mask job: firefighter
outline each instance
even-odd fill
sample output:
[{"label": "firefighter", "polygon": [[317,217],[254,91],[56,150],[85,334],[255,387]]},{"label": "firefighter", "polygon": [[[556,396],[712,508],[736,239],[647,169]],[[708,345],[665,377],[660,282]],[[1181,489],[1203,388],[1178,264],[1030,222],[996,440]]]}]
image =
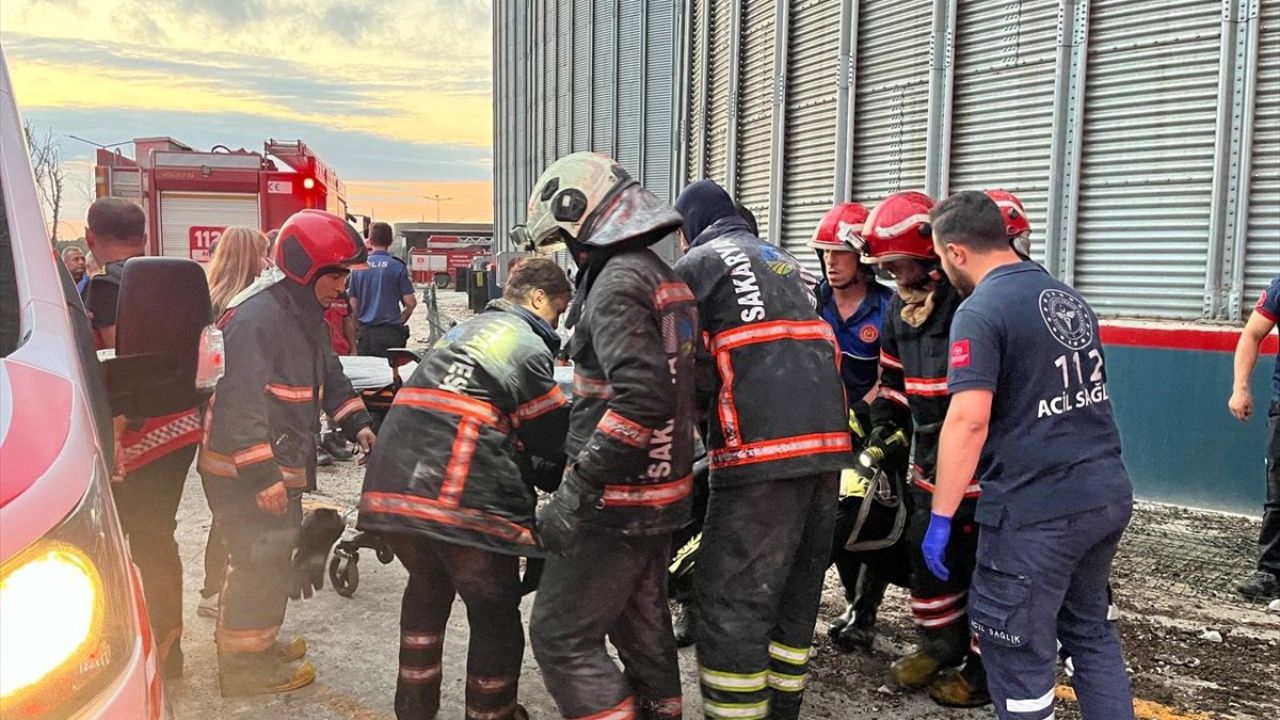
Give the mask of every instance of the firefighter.
[{"label": "firefighter", "polygon": [[708,718],[798,718],[823,580],[828,568],[840,469],[853,465],[846,403],[838,369],[838,349],[832,328],[815,313],[814,298],[800,276],[800,265],[792,256],[752,235],[728,194],[711,180],[701,180],[687,187],[675,204],[684,217],[683,232],[691,249],[675,268],[696,295],[708,353],[699,359],[699,406],[707,408],[710,491],[695,584],[698,619],[696,639],[704,712]]},{"label": "firefighter", "polygon": [[866,261],[893,275],[898,291],[884,320],[881,344],[881,386],[872,407],[872,428],[868,445],[887,449],[888,439],[898,431],[914,432],[911,474],[912,513],[907,529],[911,558],[911,608],[920,639],[919,649],[891,664],[892,679],[904,688],[929,687],[930,698],[949,707],[975,707],[989,703],[980,655],[970,637],[966,614],[969,580],[973,570],[978,530],[973,514],[980,491],[976,478],[966,486],[960,506],[953,518],[953,541],[949,550],[950,580],[942,581],[927,571],[919,545],[929,524],[929,507],[933,492],[939,433],[948,407],[947,368],[950,326],[961,298],[942,272],[931,241],[929,215],[935,201],[921,192],[901,192],[886,196],[870,213],[860,239],[855,239]]},{"label": "firefighter", "polygon": [[[822,218],[809,245],[819,255],[824,277],[818,288],[818,312],[833,329],[841,352],[841,374],[849,407],[849,426],[855,450],[862,449],[870,423],[870,403],[878,386],[881,325],[894,293],[874,280],[875,274],[848,241],[862,232],[868,210],[859,203],[837,203]],[[842,646],[869,644],[876,609],[886,586],[884,580],[856,555],[844,549],[856,519],[858,506],[842,499],[837,510],[836,528],[831,554],[845,592],[846,610],[828,626],[828,634]],[[857,606],[862,612],[855,611],[855,599],[863,599]]]},{"label": "firefighter", "polygon": [[[186,478],[202,434],[195,407],[169,416],[145,419],[117,418],[117,472],[113,475],[112,492],[132,555],[142,577],[148,612],[158,649],[162,674],[173,680],[183,675],[182,628],[182,564],[175,536],[178,510]],[[99,350],[115,347],[116,306],[126,261],[146,254],[145,214],[140,206],[120,198],[102,198],[92,204],[87,214],[86,241],[102,265],[101,271],[85,277],[84,302]]]},{"label": "firefighter", "polygon": [[[275,247],[275,266],[233,300],[224,319],[226,371],[210,401],[198,464],[215,523],[222,528],[229,557],[226,579],[220,595],[216,634],[221,693],[230,696],[290,691],[310,683],[316,675],[310,663],[296,664],[306,652],[304,640],[286,643],[277,640],[294,580],[292,565],[301,519],[301,493],[315,488],[315,438],[322,409],[367,453],[374,442],[370,416],[345,375],[329,341],[322,311],[343,289],[350,267],[365,256],[359,235],[343,219],[319,210],[303,210],[286,220]],[[317,548],[297,548],[300,554]]]},{"label": "firefighter", "polygon": [[997,205],[1005,224],[1005,232],[1014,251],[1024,260],[1031,260],[1031,240],[1032,228],[1022,201],[1014,193],[1001,189],[989,189],[983,193]]},{"label": "firefighter", "polygon": [[[574,398],[566,450],[569,460],[561,485],[538,513],[538,530],[545,549],[563,556],[548,559],[533,610],[529,636],[547,687],[565,718],[681,718],[682,709],[680,677],[667,599],[667,572],[672,532],[689,521],[693,440],[693,368],[698,329],[694,295],[649,247],[678,229],[681,218],[607,156],[577,152],[553,163],[538,180],[528,205],[528,240],[543,251],[566,245],[577,266],[577,295],[566,322],[574,330],[567,352],[575,363]],[[607,651],[606,636],[615,646],[624,667],[621,673]]]},{"label": "firefighter", "polygon": [[948,379],[951,400],[941,437],[936,489],[922,553],[930,573],[945,582],[952,574],[969,571],[947,552],[958,526],[952,519],[975,472],[980,472],[984,491],[977,504],[976,519],[982,526],[968,612],[989,672],[988,684],[1000,720],[1051,720],[1054,716],[1057,640],[1074,661],[1073,684],[1085,719],[1132,720],[1135,712],[1117,628],[1108,621],[1107,585],[1112,561],[1132,511],[1132,489],[1121,455],[1121,444],[1106,386],[1105,356],[1095,314],[1081,295],[1011,249],[998,207],[982,193],[971,191],[951,196],[931,211],[932,243],[955,287],[967,298],[951,323]]},{"label": "firefighter", "polygon": [[428,355],[400,391],[380,430],[382,450],[371,459],[362,494],[359,527],[385,536],[410,574],[402,605],[400,662],[395,703],[397,718],[432,718],[439,711],[444,633],[456,594],[466,603],[470,635],[465,703],[467,717],[497,720],[528,716],[516,702],[524,640],[519,605],[522,595],[518,557],[544,557],[534,534],[535,487],[521,479],[519,449],[541,456],[561,453],[567,428],[569,403],[553,376],[553,356],[561,344],[555,328],[573,293],[567,277],[551,258],[525,258],[509,275],[502,299],[491,302],[483,313],[451,330]]}]

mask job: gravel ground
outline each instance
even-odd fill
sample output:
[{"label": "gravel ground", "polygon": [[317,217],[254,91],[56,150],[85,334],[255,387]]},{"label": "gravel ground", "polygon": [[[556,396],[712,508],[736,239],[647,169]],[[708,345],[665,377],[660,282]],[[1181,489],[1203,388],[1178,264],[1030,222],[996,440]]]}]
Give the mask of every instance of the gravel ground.
[{"label": "gravel ground", "polygon": [[[1280,717],[1280,615],[1237,603],[1219,587],[1208,587],[1177,565],[1166,538],[1170,529],[1194,529],[1198,535],[1228,539],[1230,548],[1247,548],[1259,525],[1252,519],[1144,505],[1139,508],[1117,562],[1114,587],[1124,615],[1121,624],[1135,695],[1143,700],[1138,716],[1164,719],[1185,718],[1258,719]],[[283,635],[305,635],[320,677],[316,685],[288,695],[224,701],[217,693],[213,622],[195,615],[209,515],[196,473],[191,473],[179,517],[179,536],[186,572],[186,678],[169,687],[176,717],[281,720],[285,718],[382,720],[391,717],[397,659],[399,602],[406,575],[397,562],[383,567],[368,550],[361,553],[359,589],[351,599],[339,597],[328,586],[309,601],[291,604]],[[886,687],[888,663],[913,645],[905,592],[891,588],[880,616],[880,635],[872,652],[845,654],[832,647],[821,630],[843,607],[834,569],[827,578],[804,717],[850,720],[933,720],[995,717],[990,710],[946,711],[918,694],[899,693]],[[464,606],[456,605],[446,640],[445,719],[461,718],[467,631]],[[320,470],[320,492],[344,506],[356,503],[363,473],[351,462]],[[520,698],[534,718],[558,718],[531,654],[526,648]],[[688,648],[680,654],[688,718],[700,717],[694,652]],[[466,316],[463,294],[446,291],[439,295],[443,323]],[[420,309],[413,319],[413,344],[426,343],[426,314]],[[1210,578],[1222,578],[1248,560],[1235,551]],[[1061,702],[1058,718],[1080,718],[1076,704]],[[1221,643],[1201,638],[1208,628],[1222,635]],[[1061,697],[1070,697],[1069,680],[1062,678]]]}]

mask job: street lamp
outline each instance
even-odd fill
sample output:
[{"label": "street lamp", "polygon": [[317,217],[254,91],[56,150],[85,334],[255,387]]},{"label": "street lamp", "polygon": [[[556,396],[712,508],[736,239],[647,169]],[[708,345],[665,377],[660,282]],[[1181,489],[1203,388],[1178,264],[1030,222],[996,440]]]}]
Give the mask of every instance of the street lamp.
[{"label": "street lamp", "polygon": [[436,223],[440,223],[440,207],[442,202],[452,200],[452,198],[446,197],[442,197],[438,194],[430,196],[421,196],[425,199],[434,201],[436,203],[437,215]]}]

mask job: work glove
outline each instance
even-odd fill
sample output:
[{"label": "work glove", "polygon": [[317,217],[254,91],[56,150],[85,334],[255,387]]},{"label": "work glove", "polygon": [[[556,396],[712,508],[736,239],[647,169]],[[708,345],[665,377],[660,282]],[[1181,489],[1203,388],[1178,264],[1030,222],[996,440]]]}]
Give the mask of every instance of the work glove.
[{"label": "work glove", "polygon": [[922,542],[922,552],[926,566],[933,575],[944,582],[949,579],[949,571],[945,563],[945,555],[950,536],[952,519],[935,513],[931,513],[930,520],[925,536]]},{"label": "work glove", "polygon": [[315,590],[323,588],[326,564],[330,550],[339,539],[345,529],[345,522],[335,510],[328,508],[319,508],[307,513],[303,520],[297,548],[293,557],[293,575],[290,596],[294,600],[311,598]]},{"label": "work glove", "polygon": [[550,501],[537,510],[537,528],[542,547],[551,554],[564,555],[570,549],[583,522],[603,508],[603,498],[601,490],[583,481],[577,474],[573,466],[567,469],[559,487],[551,496]]}]

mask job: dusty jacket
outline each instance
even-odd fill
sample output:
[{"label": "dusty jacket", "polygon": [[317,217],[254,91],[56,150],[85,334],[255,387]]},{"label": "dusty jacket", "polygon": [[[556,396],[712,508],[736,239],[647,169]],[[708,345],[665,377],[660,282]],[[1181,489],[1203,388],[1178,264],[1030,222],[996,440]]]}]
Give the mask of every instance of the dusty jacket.
[{"label": "dusty jacket", "polygon": [[[913,483],[917,488],[931,493],[935,476],[939,437],[949,404],[947,381],[951,323],[961,300],[956,290],[943,279],[933,294],[934,307],[921,327],[913,327],[900,317],[905,302],[896,293],[883,322],[881,345],[881,374],[879,394],[872,406],[872,427],[899,430],[910,431],[914,424]],[[974,498],[979,494],[976,479],[965,496]]]},{"label": "dusty jacket", "polygon": [[676,264],[676,271],[695,292],[709,355],[699,356],[699,406],[709,405],[711,484],[787,478],[841,470],[853,464],[845,395],[839,371],[839,352],[832,328],[816,314],[814,297],[800,277],[798,262],[785,252],[749,234],[745,222],[735,217],[720,219],[699,234],[693,249]]},{"label": "dusty jacket", "polygon": [[568,351],[575,364],[574,401],[566,450],[578,476],[591,485],[603,488],[604,510],[588,523],[601,529],[628,534],[652,534],[674,530],[689,521],[692,483],[694,355],[698,329],[693,295],[670,268],[649,249],[622,251],[608,260],[586,297]]},{"label": "dusty jacket", "polygon": [[359,528],[378,532],[419,534],[450,542],[510,554],[541,555],[534,533],[535,493],[520,475],[517,455],[524,450],[541,455],[557,454],[563,446],[568,420],[568,400],[553,378],[553,353],[560,341],[549,324],[531,313],[501,300],[491,303],[485,312],[450,331],[430,352],[399,392],[381,427],[378,448],[371,458],[362,493]]},{"label": "dusty jacket", "polygon": [[225,375],[219,382],[205,417],[205,432],[197,466],[206,478],[226,480],[226,489],[256,493],[283,479],[288,488],[310,490],[315,489],[315,440],[322,408],[351,439],[372,421],[362,401],[353,390],[330,343],[321,308],[311,289],[283,280],[258,291],[227,312],[222,321],[225,346]]}]

